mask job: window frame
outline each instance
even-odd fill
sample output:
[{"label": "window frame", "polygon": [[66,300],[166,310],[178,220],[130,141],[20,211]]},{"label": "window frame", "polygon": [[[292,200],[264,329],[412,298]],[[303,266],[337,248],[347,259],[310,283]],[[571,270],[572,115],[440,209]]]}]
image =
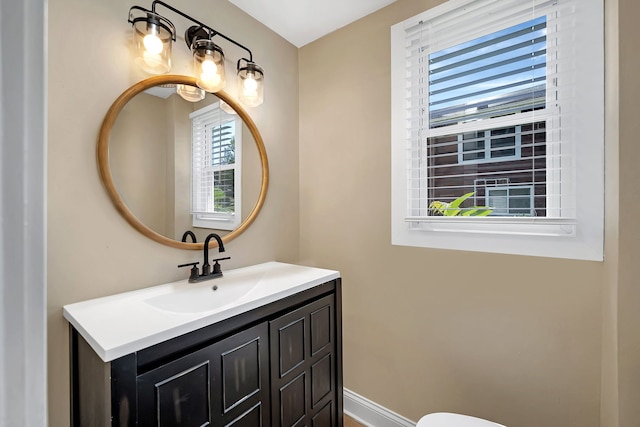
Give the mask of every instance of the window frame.
[{"label": "window frame", "polygon": [[[221,165],[218,167],[220,171],[234,169],[234,213],[219,212],[199,213],[191,213],[193,227],[230,231],[235,229],[240,225],[242,217],[242,145],[242,133],[243,121],[238,115],[231,117],[229,121],[233,121],[235,142],[234,145],[235,161],[233,165]],[[189,115],[192,120],[192,133],[193,131],[193,120],[216,109],[225,112],[221,108],[218,101],[193,112]],[[191,181],[191,186],[193,186],[193,158],[192,156],[190,173]],[[190,192],[193,194],[193,187]]]},{"label": "window frame", "polygon": [[[426,217],[408,215],[409,200],[407,171],[411,161],[406,143],[409,131],[407,125],[405,29],[457,8],[478,3],[483,0],[451,0],[391,27],[392,125],[392,244],[397,245],[500,253],[602,261],[603,257],[604,211],[604,87],[603,0],[557,0],[563,6],[569,1],[581,15],[577,29],[581,45],[592,46],[588,54],[580,52],[574,65],[576,69],[589,69],[590,73],[574,73],[570,75],[580,91],[580,102],[563,104],[563,120],[577,121],[582,125],[571,128],[571,144],[581,143],[580,150],[575,149],[572,176],[568,182],[575,187],[575,218],[557,218],[553,214],[562,201],[552,202],[548,207],[549,217]],[[559,120],[555,110],[550,110],[544,118],[538,115],[530,122]],[[508,122],[508,119],[488,119],[486,129],[495,128],[499,122]],[[456,126],[464,130],[465,124]]]}]

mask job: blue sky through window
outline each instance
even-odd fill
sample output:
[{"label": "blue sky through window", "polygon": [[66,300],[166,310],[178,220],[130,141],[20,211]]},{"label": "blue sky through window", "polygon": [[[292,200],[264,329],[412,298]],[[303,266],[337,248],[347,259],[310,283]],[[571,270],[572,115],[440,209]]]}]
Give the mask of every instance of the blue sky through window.
[{"label": "blue sky through window", "polygon": [[538,18],[429,54],[429,71],[430,117],[438,127],[437,119],[447,116],[454,116],[460,119],[450,123],[479,119],[477,112],[484,109],[497,110],[496,116],[534,108],[539,108],[544,101],[544,93],[546,81],[546,15]]}]

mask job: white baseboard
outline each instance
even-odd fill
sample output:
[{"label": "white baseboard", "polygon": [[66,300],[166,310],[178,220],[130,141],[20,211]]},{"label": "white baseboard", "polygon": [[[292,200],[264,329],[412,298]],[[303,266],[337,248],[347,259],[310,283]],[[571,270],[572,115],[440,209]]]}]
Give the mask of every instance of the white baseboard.
[{"label": "white baseboard", "polygon": [[388,409],[357,394],[352,391],[344,388],[344,412],[352,418],[361,423],[369,427],[415,427],[416,423],[391,411]]}]

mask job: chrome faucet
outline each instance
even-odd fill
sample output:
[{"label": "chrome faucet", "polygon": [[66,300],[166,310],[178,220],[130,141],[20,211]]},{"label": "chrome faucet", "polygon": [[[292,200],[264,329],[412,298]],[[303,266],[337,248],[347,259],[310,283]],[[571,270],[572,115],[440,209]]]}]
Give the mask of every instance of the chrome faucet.
[{"label": "chrome faucet", "polygon": [[215,233],[211,233],[207,237],[204,243],[204,261],[201,274],[198,273],[197,262],[179,265],[177,267],[191,267],[191,271],[189,279],[190,283],[198,282],[223,276],[219,262],[220,261],[230,259],[230,257],[226,257],[214,259],[213,271],[211,271],[211,266],[209,263],[209,244],[211,239],[216,239],[218,246],[218,252],[225,252],[224,245],[219,235]]}]

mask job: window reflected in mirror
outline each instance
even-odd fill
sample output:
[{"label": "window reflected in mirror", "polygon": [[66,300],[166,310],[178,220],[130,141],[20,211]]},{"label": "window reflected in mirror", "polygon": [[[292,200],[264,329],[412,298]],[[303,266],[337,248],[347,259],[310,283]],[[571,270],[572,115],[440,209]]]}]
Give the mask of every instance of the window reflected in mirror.
[{"label": "window reflected in mirror", "polygon": [[227,113],[220,107],[220,101],[190,113],[191,125],[191,208],[194,227],[228,230],[232,230],[240,224],[241,214],[241,193],[242,123],[238,116]]}]

